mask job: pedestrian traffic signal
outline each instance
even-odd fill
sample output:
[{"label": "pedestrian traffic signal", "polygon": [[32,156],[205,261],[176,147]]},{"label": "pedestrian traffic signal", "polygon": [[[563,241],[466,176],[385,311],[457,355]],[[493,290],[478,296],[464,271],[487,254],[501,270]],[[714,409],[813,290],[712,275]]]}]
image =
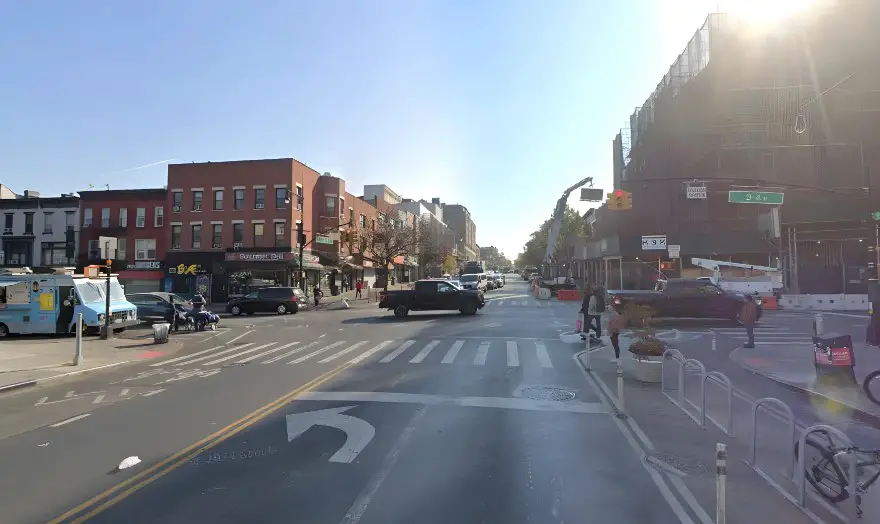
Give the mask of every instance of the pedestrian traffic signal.
[{"label": "pedestrian traffic signal", "polygon": [[621,189],[617,189],[612,193],[607,194],[608,198],[606,203],[609,210],[626,210],[632,208],[632,194]]}]

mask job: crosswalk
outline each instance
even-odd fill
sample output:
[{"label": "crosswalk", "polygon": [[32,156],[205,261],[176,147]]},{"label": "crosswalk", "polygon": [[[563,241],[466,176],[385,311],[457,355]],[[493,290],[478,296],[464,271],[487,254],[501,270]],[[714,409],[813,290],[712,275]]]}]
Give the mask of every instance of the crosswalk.
[{"label": "crosswalk", "polygon": [[[798,332],[792,332],[790,328],[784,327],[756,327],[754,331],[755,337],[755,342],[757,346],[766,345],[764,346],[775,345],[782,346],[786,345],[810,348],[812,347],[812,336],[810,333]],[[737,341],[743,343],[747,342],[748,338],[744,328],[740,327],[738,328],[713,328],[711,331],[717,334]]]},{"label": "crosswalk", "polygon": [[204,368],[214,366],[239,365],[251,363],[269,364],[278,363],[295,365],[304,363],[333,364],[343,363],[358,364],[376,356],[378,365],[404,361],[414,365],[423,364],[488,366],[493,365],[515,368],[528,367],[550,369],[562,363],[559,358],[571,362],[570,348],[562,347],[552,358],[548,345],[556,342],[537,339],[498,339],[486,340],[465,338],[461,339],[417,339],[370,341],[333,341],[244,343],[233,346],[221,345],[192,353],[152,363],[152,367],[174,367],[181,368],[192,365]]},{"label": "crosswalk", "polygon": [[566,308],[575,306],[580,307],[580,302],[569,301],[541,300],[535,299],[530,297],[526,298],[491,298],[486,301],[485,308],[515,307],[532,308]]}]

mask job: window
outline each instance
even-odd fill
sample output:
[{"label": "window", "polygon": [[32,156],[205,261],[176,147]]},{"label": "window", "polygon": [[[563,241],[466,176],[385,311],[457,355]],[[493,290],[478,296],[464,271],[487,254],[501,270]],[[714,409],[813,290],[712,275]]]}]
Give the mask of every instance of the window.
[{"label": "window", "polygon": [[244,208],[245,189],[233,189],[234,203],[234,209],[239,210]]},{"label": "window", "polygon": [[243,241],[243,223],[235,223],[232,225],[233,231],[233,243],[241,244]]},{"label": "window", "polygon": [[122,260],[126,260],[126,255],[127,239],[123,237],[122,238],[118,238],[117,243],[117,259]]},{"label": "window", "polygon": [[[91,226],[93,217],[92,214],[92,209],[87,207],[84,211],[83,220],[83,226],[84,228],[89,227]],[[11,225],[10,223],[10,227],[11,229]]]},{"label": "window", "polygon": [[302,210],[303,202],[303,190],[302,186],[297,186],[296,188],[297,204],[297,210]]},{"label": "window", "polygon": [[182,201],[183,193],[180,191],[173,191],[172,194],[172,212],[175,213],[179,212],[182,208]]},{"label": "window", "polygon": [[65,230],[71,230],[75,229],[75,212],[69,211],[65,211]]},{"label": "window", "polygon": [[373,219],[371,221],[371,228],[374,232],[376,229],[376,221],[377,220]]},{"label": "window", "polygon": [[101,208],[101,228],[110,228],[110,208]]},{"label": "window", "polygon": [[101,255],[100,250],[99,244],[99,240],[95,239],[88,241],[88,257],[90,260],[99,259]]},{"label": "window", "polygon": [[213,243],[214,247],[222,245],[222,224],[213,224]]},{"label": "window", "polygon": [[353,208],[349,208],[349,218],[348,223],[352,226],[350,227],[354,227],[355,223],[355,213]]},{"label": "window", "polygon": [[181,244],[181,238],[182,226],[177,224],[171,226],[171,245],[172,249],[179,249]]},{"label": "window", "polygon": [[135,260],[155,260],[156,256],[156,239],[136,239],[136,243]]},{"label": "window", "polygon": [[274,224],[275,232],[275,246],[278,247],[285,245],[285,228],[286,224],[280,222]]},{"label": "window", "polygon": [[359,227],[363,229],[366,229],[367,225],[366,217],[364,214],[360,214],[359,217]]},{"label": "window", "polygon": [[335,217],[336,197],[326,197],[326,212],[328,217]]},{"label": "window", "polygon": [[43,234],[52,234],[52,223],[54,212],[43,212],[44,220],[44,225]]},{"label": "window", "polygon": [[119,213],[119,225],[124,228],[127,227],[127,208],[120,208]]},{"label": "window", "polygon": [[253,225],[254,243],[254,247],[258,247],[262,246],[263,239],[264,233],[264,223],[254,223]]},{"label": "window", "polygon": [[193,191],[192,194],[193,202],[192,200],[193,207],[193,211],[202,211],[203,191]]},{"label": "window", "polygon": [[164,206],[156,206],[154,210],[154,227],[162,227],[164,223]]},{"label": "window", "polygon": [[34,228],[34,213],[25,213],[25,226],[24,235],[33,235],[34,233],[33,226]]},{"label": "window", "polygon": [[141,228],[145,227],[145,208],[136,208],[136,227]]},{"label": "window", "polygon": [[44,242],[42,244],[41,257],[43,266],[62,266],[76,264],[73,260],[67,258],[66,253],[66,247],[64,242]]},{"label": "window", "polygon": [[215,210],[223,210],[224,190],[214,190],[213,195],[214,195],[213,208]]},{"label": "window", "polygon": [[275,207],[281,209],[287,207],[287,202],[285,202],[287,198],[287,188],[275,188]]},{"label": "window", "polygon": [[201,249],[201,231],[202,227],[201,224],[191,224],[192,242],[192,249]]},{"label": "window", "polygon": [[4,233],[11,234],[12,232],[14,220],[14,214],[10,213],[5,214]]},{"label": "window", "polygon": [[255,209],[263,209],[265,206],[265,189],[261,188],[254,189],[255,199]]}]

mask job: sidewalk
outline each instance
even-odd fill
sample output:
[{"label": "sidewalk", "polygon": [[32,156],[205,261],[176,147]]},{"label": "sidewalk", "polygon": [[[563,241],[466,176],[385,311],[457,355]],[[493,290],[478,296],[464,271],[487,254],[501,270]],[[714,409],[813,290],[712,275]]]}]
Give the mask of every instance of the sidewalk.
[{"label": "sidewalk", "polygon": [[82,345],[83,361],[78,367],[73,365],[75,353],[75,338],[62,336],[49,338],[26,337],[7,339],[0,343],[0,393],[35,385],[44,381],[82,373],[95,371],[145,359],[155,358],[179,351],[183,345],[182,339],[173,337],[165,344],[154,344],[152,332],[126,332],[126,335],[118,335],[112,340],[101,340],[97,337],[83,337]]}]

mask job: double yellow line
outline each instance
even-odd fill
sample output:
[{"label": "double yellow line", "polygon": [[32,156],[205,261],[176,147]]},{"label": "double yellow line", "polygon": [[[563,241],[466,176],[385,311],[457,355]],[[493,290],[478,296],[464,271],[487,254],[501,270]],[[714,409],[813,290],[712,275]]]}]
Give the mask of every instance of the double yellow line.
[{"label": "double yellow line", "polygon": [[147,469],[91,498],[51,520],[48,524],[60,524],[77,515],[81,515],[68,522],[78,524],[86,521],[125,499],[139,490],[178,468],[205,451],[209,450],[262,420],[299,396],[318,387],[353,365],[346,363],[314,379],[290,392],[259,408],[210,435],[190,445]]}]

